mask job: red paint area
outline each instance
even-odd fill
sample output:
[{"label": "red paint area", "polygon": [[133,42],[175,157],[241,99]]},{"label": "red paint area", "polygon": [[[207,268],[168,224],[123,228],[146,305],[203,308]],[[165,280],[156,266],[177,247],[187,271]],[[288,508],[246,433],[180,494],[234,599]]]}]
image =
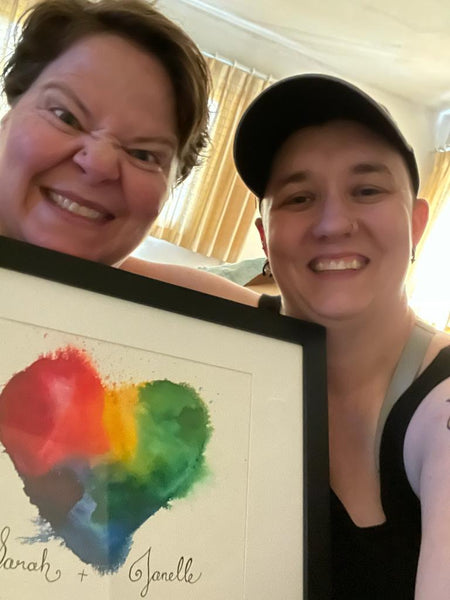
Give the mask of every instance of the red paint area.
[{"label": "red paint area", "polygon": [[20,474],[31,476],[41,476],[68,457],[86,458],[107,452],[109,446],[102,422],[104,399],[104,389],[99,376],[95,368],[83,352],[73,347],[67,347],[52,354],[44,356],[10,379],[0,396],[0,438]]}]

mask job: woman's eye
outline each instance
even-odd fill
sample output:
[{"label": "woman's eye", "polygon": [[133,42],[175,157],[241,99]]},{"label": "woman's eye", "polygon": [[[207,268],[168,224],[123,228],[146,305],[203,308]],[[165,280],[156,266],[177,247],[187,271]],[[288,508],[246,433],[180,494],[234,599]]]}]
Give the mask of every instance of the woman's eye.
[{"label": "woman's eye", "polygon": [[383,191],[378,188],[370,187],[365,187],[358,189],[356,192],[356,196],[360,197],[364,199],[370,199],[382,193],[382,192]]},{"label": "woman's eye", "polygon": [[282,191],[274,196],[274,206],[280,209],[291,211],[299,211],[308,209],[314,203],[314,194],[309,192],[291,192],[283,193]]},{"label": "woman's eye", "polygon": [[51,111],[57,118],[65,124],[77,130],[81,130],[81,126],[77,118],[69,111],[65,109],[61,108],[52,108]]},{"label": "woman's eye", "polygon": [[134,149],[128,150],[128,154],[129,154],[135,158],[136,158],[145,162],[152,162],[156,160],[155,157],[154,153],[149,151],[150,150],[142,150],[138,148],[139,149]]},{"label": "woman's eye", "polygon": [[314,197],[310,194],[305,194],[296,194],[289,197],[283,203],[289,206],[300,207],[307,207],[312,201]]},{"label": "woman's eye", "polygon": [[126,149],[127,154],[137,161],[138,165],[144,168],[155,170],[161,168],[162,164],[161,158],[158,154],[153,151],[148,150],[144,149]]}]

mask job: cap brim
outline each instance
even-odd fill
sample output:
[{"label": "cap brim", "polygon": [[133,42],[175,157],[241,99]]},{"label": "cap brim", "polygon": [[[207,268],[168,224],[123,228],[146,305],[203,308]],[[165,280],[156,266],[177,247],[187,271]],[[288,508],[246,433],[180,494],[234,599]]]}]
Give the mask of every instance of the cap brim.
[{"label": "cap brim", "polygon": [[264,90],[249,106],[239,123],[234,142],[234,158],[237,169],[244,182],[257,197],[263,198],[274,157],[280,146],[292,132],[307,126],[318,125],[333,119],[348,119],[362,123],[381,135],[399,151],[405,159],[416,193],[419,185],[419,175],[413,151],[392,119],[387,111],[361,90],[345,81],[325,75],[299,75],[281,81]]}]

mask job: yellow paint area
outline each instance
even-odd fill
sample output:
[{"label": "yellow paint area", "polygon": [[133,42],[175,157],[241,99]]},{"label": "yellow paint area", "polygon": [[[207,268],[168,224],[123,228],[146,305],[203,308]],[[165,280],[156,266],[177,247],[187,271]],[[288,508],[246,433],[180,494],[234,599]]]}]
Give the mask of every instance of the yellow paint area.
[{"label": "yellow paint area", "polygon": [[136,386],[132,385],[107,387],[105,390],[105,403],[103,417],[103,423],[110,442],[110,451],[112,458],[118,461],[129,462],[134,459],[137,443],[137,435],[136,428],[135,409],[138,399],[138,391]]}]

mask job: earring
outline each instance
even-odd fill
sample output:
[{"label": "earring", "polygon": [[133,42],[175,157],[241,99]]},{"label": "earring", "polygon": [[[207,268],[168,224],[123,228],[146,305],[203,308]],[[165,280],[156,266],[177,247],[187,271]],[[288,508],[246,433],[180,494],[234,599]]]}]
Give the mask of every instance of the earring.
[{"label": "earring", "polygon": [[265,277],[272,277],[272,274],[269,261],[267,258],[263,265],[262,271],[262,275]]},{"label": "earring", "polygon": [[416,249],[414,245],[412,248],[411,257],[411,264],[413,264],[414,263],[416,259],[416,255],[415,253]]}]

